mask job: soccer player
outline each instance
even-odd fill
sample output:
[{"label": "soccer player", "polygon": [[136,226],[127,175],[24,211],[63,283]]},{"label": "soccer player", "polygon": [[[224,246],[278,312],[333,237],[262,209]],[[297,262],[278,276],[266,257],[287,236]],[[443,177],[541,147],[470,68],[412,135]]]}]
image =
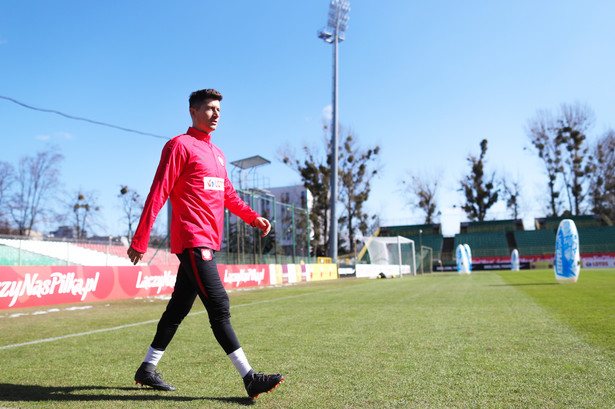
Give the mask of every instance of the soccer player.
[{"label": "soccer player", "polygon": [[158,213],[169,196],[172,208],[171,235],[170,239],[171,251],[177,255],[180,261],[175,287],[169,303],[158,324],[156,333],[143,362],[135,374],[135,382],[158,390],[172,391],[176,388],[165,382],[155,368],[173,337],[178,327],[189,312],[197,295],[206,307],[213,334],[243,379],[247,393],[252,398],[276,388],[285,378],[280,374],[267,375],[253,371],[230,323],[230,305],[228,295],[220,279],[215,259],[215,251],[220,251],[224,222],[224,208],[228,209],[247,223],[261,230],[264,236],[268,234],[271,228],[270,222],[258,214],[239,198],[227,175],[225,157],[222,151],[211,143],[211,133],[216,129],[220,116],[220,102],[223,96],[213,88],[193,92],[189,99],[189,110],[192,120],[192,125],[185,134],[173,138],[164,146],[160,162],[131,245],[127,251],[128,256],[135,265],[142,260],[147,248],[152,227]]}]

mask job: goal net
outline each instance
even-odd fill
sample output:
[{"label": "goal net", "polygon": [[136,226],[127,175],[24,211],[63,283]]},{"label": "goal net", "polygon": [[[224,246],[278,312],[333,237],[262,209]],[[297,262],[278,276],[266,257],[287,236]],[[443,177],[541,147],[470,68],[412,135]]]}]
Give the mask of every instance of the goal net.
[{"label": "goal net", "polygon": [[356,273],[357,277],[368,277],[372,278],[383,277],[393,277],[411,274],[416,276],[416,261],[414,241],[400,236],[394,237],[371,237],[366,240],[366,246],[370,264],[357,264],[356,269]]},{"label": "goal net", "polygon": [[420,250],[417,253],[418,264],[417,269],[417,273],[423,274],[424,273],[433,273],[433,248],[426,246],[421,246]]}]

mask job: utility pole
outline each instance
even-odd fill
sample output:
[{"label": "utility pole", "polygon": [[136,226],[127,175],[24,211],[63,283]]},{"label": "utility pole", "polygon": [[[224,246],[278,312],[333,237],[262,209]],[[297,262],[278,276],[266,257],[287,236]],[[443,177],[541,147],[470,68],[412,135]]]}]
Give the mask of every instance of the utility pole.
[{"label": "utility pole", "polygon": [[344,40],[348,22],[350,8],[349,1],[345,0],[331,0],[328,17],[327,27],[318,33],[319,38],[323,39],[325,42],[333,44],[333,78],[332,127],[331,147],[332,153],[330,198],[331,204],[330,208],[331,214],[330,243],[330,249],[329,253],[334,263],[337,263],[338,243],[338,225],[336,208],[337,196],[338,156],[338,66],[338,44]]}]

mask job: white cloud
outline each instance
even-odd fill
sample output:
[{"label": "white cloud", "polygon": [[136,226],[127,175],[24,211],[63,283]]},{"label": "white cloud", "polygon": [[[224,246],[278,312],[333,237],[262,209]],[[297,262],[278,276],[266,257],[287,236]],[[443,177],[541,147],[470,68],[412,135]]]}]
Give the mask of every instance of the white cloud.
[{"label": "white cloud", "polygon": [[328,105],[324,107],[322,111],[323,119],[328,122],[330,122],[332,119],[332,105]]},{"label": "white cloud", "polygon": [[57,133],[53,134],[59,138],[62,138],[68,140],[73,138],[73,135],[69,133],[65,132],[55,132]]},{"label": "white cloud", "polygon": [[54,132],[53,135],[43,134],[35,136],[36,140],[47,141],[53,139],[60,139],[69,140],[73,138],[73,135],[69,133],[65,132]]}]

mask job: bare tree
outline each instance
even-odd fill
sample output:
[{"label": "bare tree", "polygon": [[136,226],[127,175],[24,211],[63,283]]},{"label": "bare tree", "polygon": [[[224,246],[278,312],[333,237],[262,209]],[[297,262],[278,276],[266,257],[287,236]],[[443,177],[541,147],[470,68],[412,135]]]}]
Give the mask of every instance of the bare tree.
[{"label": "bare tree", "polygon": [[128,224],[127,237],[129,242],[131,241],[135,226],[138,222],[143,208],[144,203],[139,193],[125,185],[120,186],[120,192],[118,195],[124,215],[124,219]]},{"label": "bare tree", "polygon": [[478,158],[470,154],[467,159],[471,166],[471,173],[461,181],[461,190],[464,194],[466,203],[461,206],[470,220],[480,221],[484,221],[488,210],[498,201],[498,190],[495,184],[495,173],[489,177],[485,177],[484,169],[485,157],[487,149],[487,140],[483,139],[480,144],[481,152]]},{"label": "bare tree", "polygon": [[6,223],[5,216],[5,212],[7,209],[7,204],[5,198],[10,190],[13,183],[15,179],[15,172],[13,166],[9,163],[0,161],[0,220]]},{"label": "bare tree", "polygon": [[516,179],[512,180],[507,177],[502,177],[501,181],[500,181],[503,198],[506,202],[506,207],[511,213],[513,219],[518,219],[520,214],[520,202],[522,195],[522,186],[520,182]]},{"label": "bare tree", "polygon": [[16,188],[8,206],[9,212],[17,228],[20,235],[30,235],[33,228],[40,219],[51,211],[53,195],[60,185],[59,178],[59,166],[64,157],[51,148],[32,157],[27,156],[20,159],[15,181]]},{"label": "bare tree", "polygon": [[582,206],[589,183],[592,172],[592,158],[589,152],[589,147],[586,142],[587,138],[586,133],[594,123],[594,115],[592,110],[588,106],[578,103],[569,105],[564,103],[561,107],[560,116],[558,120],[558,125],[556,141],[563,146],[564,160],[564,179],[571,195],[570,211],[575,215],[579,215],[583,213]]},{"label": "bare tree", "polygon": [[592,211],[597,214],[601,214],[611,224],[615,222],[615,131],[611,129],[605,133],[603,137],[598,140],[593,150],[593,168],[590,194],[592,206]]},{"label": "bare tree", "polygon": [[536,117],[528,122],[527,132],[530,139],[544,163],[549,182],[551,216],[557,216],[561,207],[559,188],[562,184],[568,197],[569,211],[573,214],[578,215],[583,213],[583,206],[592,173],[593,162],[586,142],[587,138],[586,134],[593,124],[594,120],[593,111],[586,105],[576,103],[572,104],[562,104],[556,117],[545,111],[539,111]]},{"label": "bare tree", "polygon": [[73,225],[77,233],[77,239],[83,240],[87,238],[87,232],[90,227],[97,212],[100,212],[100,207],[96,204],[97,200],[96,193],[92,191],[86,192],[81,189],[72,195],[73,199],[71,204],[71,208],[73,217]]},{"label": "bare tree", "polygon": [[416,174],[408,171],[408,177],[401,182],[403,186],[402,191],[406,197],[408,205],[412,208],[424,212],[425,216],[425,224],[432,224],[440,214],[437,203],[437,196],[440,176],[429,176]]},{"label": "bare tree", "polygon": [[538,156],[543,162],[548,179],[549,200],[550,216],[558,216],[561,203],[560,192],[558,184],[558,176],[563,170],[562,157],[562,153],[556,141],[557,132],[554,120],[550,112],[544,111],[538,111],[536,117],[528,121],[528,123],[526,131],[532,143],[538,152]]}]

